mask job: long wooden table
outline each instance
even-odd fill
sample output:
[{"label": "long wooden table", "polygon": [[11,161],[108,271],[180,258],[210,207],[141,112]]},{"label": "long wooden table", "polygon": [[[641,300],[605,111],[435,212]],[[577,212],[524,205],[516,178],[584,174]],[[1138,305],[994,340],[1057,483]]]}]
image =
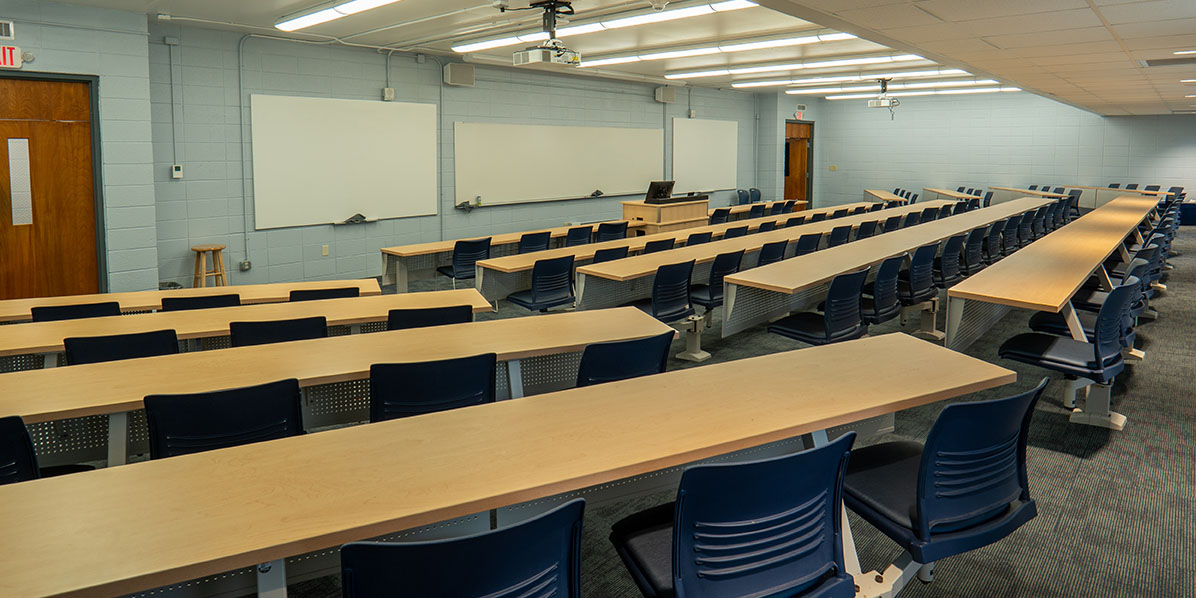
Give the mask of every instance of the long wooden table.
[{"label": "long wooden table", "polygon": [[[671,239],[676,243],[684,243],[690,235],[709,231],[715,239],[721,238],[728,229],[747,226],[750,232],[758,229],[761,224],[772,221],[780,229],[793,214],[783,214],[774,216],[766,216],[721,224],[703,226],[625,239],[509,256],[477,261],[475,285],[486,299],[492,301],[504,298],[512,293],[531,288],[531,272],[536,261],[573,255],[576,265],[582,265],[591,260],[599,249],[627,247],[631,254],[640,253],[648,242]],[[806,217],[818,213],[831,213],[836,210],[846,208],[852,209],[872,204],[861,202],[806,211]]]},{"label": "long wooden table", "polygon": [[[950,237],[968,232],[977,227],[986,227],[994,222],[1037,209],[1054,201],[1046,198],[1024,198],[984,208],[978,209],[872,237],[728,276],[724,280],[724,314],[721,336],[726,337],[757,325],[815,305],[824,298],[830,281],[837,275],[877,264],[890,257],[911,251],[926,244],[943,241]],[[926,333],[934,333],[933,320],[922,324]],[[920,208],[925,204],[920,203],[909,207]]]},{"label": "long wooden table", "polygon": [[1002,191],[1012,193],[1015,197],[1026,196],[1033,196],[1059,199],[1069,197],[1065,194],[1059,193],[1054,193],[1044,190],[1034,190],[1018,188],[997,186],[988,186],[990,190]]},{"label": "long wooden table", "polygon": [[902,197],[888,191],[872,189],[864,189],[865,193],[881,201],[895,203],[901,205],[907,204],[908,200]]},{"label": "long wooden table", "polygon": [[[113,464],[127,461],[128,413],[141,408],[144,395],[163,393],[194,393],[247,386],[296,377],[302,388],[368,379],[370,364],[438,360],[494,352],[505,365],[510,396],[518,397],[524,394],[522,359],[551,357],[582,351],[588,344],[643,338],[674,330],[636,308],[629,308],[576,312],[335,337],[262,345],[0,374],[0,416],[17,415],[32,423],[100,415],[109,416],[109,461]],[[575,374],[563,373],[543,384],[573,383]]]},{"label": "long wooden table", "polygon": [[[708,216],[714,214],[717,209],[729,209],[729,216],[731,220],[741,219],[740,217],[746,218],[752,207],[761,203],[765,205],[765,215],[767,215],[776,204],[784,204],[786,200],[766,202],[758,202],[754,204],[742,204],[731,206],[725,206],[721,208],[710,208],[708,211]],[[791,200],[795,202],[793,212],[804,210],[808,207],[809,202],[805,200]]]},{"label": "long wooden table", "polygon": [[[433,277],[437,267],[451,265],[452,252],[457,241],[479,239],[486,237],[470,237],[381,248],[382,268],[382,284],[396,284],[398,293],[408,292],[410,280]],[[519,241],[523,235],[541,232],[550,232],[550,240],[563,242],[568,230],[580,226],[591,226],[596,233],[599,223],[594,223],[589,225],[582,224],[544,229],[539,229],[491,235],[491,255],[495,257],[517,253]],[[628,222],[628,234],[634,236],[638,230],[644,227],[644,222]],[[624,222],[622,219],[607,222],[615,223]]]},{"label": "long wooden table", "polygon": [[1092,200],[1091,204],[1084,201],[1084,195],[1082,195],[1079,204],[1085,207],[1090,207],[1094,208],[1102,205],[1100,198],[1102,192],[1108,192],[1115,198],[1120,196],[1133,194],[1151,196],[1158,198],[1168,193],[1162,190],[1152,191],[1148,191],[1141,189],[1128,189],[1097,186],[1071,185],[1065,185],[1064,188],[1070,188],[1088,190],[1092,191]]},{"label": "long wooden table", "polygon": [[129,312],[160,310],[162,297],[194,297],[233,294],[238,294],[242,304],[268,303],[288,301],[290,292],[294,290],[306,290],[351,287],[358,287],[362,296],[381,295],[381,290],[375,278],[361,279],[295,282],[178,289],[59,296],[4,300],[0,302],[0,322],[14,322],[31,320],[31,308],[36,307],[82,304],[114,301],[120,303],[122,311]]},{"label": "long wooden table", "polygon": [[[1078,340],[1087,340],[1071,302],[1072,295],[1095,273],[1108,291],[1112,286],[1103,264],[1114,252],[1121,251],[1122,258],[1128,261],[1129,255],[1123,242],[1129,235],[1142,242],[1137,226],[1151,216],[1157,206],[1156,197],[1122,196],[1098,208],[949,289],[946,347],[958,350],[966,348],[1013,308],[1062,313],[1073,337]],[[1084,408],[1073,411],[1070,421],[1120,430],[1124,426],[1125,416],[1110,410],[1109,387],[1099,385],[1090,390]]]},{"label": "long wooden table", "polygon": [[948,189],[932,188],[923,188],[923,190],[930,193],[934,193],[938,196],[943,196],[958,200],[982,199],[982,196],[976,195],[970,195],[966,193],[954,191]]},{"label": "long wooden table", "polygon": [[[285,595],[284,558],[483,511],[548,497],[781,440],[1014,382],[1015,372],[898,333],[479,406],[0,487],[0,517],[6,524],[0,539],[0,593],[12,596],[81,596],[126,594],[267,562],[273,566],[258,576],[262,595]],[[850,573],[860,573],[849,533],[844,546]],[[867,376],[858,375],[861,362],[869,364]]]},{"label": "long wooden table", "polygon": [[246,305],[233,307],[137,314],[117,318],[105,317],[34,323],[4,328],[0,338],[0,356],[31,354],[46,354],[45,367],[57,365],[57,353],[64,351],[64,338],[86,337],[136,333],[170,329],[182,340],[228,336],[230,322],[277,320],[324,316],[330,326],[353,326],[386,321],[390,310],[470,305],[475,313],[491,311],[493,307],[474,289],[460,289],[411,294],[387,295],[294,302]]}]

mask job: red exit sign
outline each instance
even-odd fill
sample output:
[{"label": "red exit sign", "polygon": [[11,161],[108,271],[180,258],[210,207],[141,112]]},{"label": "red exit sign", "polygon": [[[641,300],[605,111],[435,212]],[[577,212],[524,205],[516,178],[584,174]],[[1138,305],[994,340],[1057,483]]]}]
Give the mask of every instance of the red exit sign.
[{"label": "red exit sign", "polygon": [[0,46],[0,68],[11,69],[20,69],[23,63],[22,53],[19,47],[11,46]]}]

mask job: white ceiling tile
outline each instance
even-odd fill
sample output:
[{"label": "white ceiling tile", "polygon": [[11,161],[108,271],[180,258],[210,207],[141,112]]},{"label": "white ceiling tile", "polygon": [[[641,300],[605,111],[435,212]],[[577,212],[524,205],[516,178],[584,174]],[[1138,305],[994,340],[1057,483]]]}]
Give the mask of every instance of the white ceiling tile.
[{"label": "white ceiling tile", "polygon": [[1196,17],[1196,3],[1191,0],[1156,0],[1152,1],[1105,6],[1098,9],[1102,16],[1112,24],[1116,25],[1128,23],[1159,21],[1189,17]]},{"label": "white ceiling tile", "polygon": [[927,0],[918,3],[921,7],[945,20],[954,21],[962,21],[1024,15],[1070,9],[1087,8],[1086,0],[1002,0],[998,1],[972,0]]},{"label": "white ceiling tile", "polygon": [[1038,33],[1032,34],[1016,34],[992,36],[985,36],[986,40],[1003,49],[1028,48],[1050,47],[1078,43],[1107,41],[1114,39],[1105,27],[1088,27],[1088,28],[1064,30],[1053,32],[1048,35]]},{"label": "white ceiling tile", "polygon": [[942,22],[942,20],[918,8],[913,4],[897,4],[866,9],[846,10],[835,10],[835,15],[854,23],[880,31],[884,31],[892,28],[933,24]]},{"label": "white ceiling tile", "polygon": [[1117,35],[1123,39],[1137,39],[1173,35],[1185,35],[1196,32],[1196,17],[1182,18],[1170,19],[1163,21],[1143,23],[1132,23],[1114,26]]}]

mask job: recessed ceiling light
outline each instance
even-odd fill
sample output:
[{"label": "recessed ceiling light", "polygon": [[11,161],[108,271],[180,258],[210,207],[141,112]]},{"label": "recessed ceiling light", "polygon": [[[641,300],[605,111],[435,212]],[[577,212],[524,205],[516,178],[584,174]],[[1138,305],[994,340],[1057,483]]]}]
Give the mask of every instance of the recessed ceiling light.
[{"label": "recessed ceiling light", "polygon": [[1188,84],[1189,83],[1196,83],[1196,79],[1187,79],[1179,81],[1182,83]]},{"label": "recessed ceiling light", "polygon": [[1172,53],[1175,55],[1183,55],[1196,54],[1196,50],[1185,50],[1183,51],[1176,51]]},{"label": "recessed ceiling light", "polygon": [[[900,92],[887,94],[891,97],[905,97],[916,96],[939,95],[979,94],[984,93],[1007,92],[1018,92],[1022,89],[1014,87],[1003,87],[999,88],[967,89],[930,90],[924,91]],[[827,96],[826,99],[831,100],[868,99],[873,99],[877,97],[876,94],[848,94],[850,95]]]},{"label": "recessed ceiling light", "polygon": [[829,83],[833,82],[862,81],[886,78],[891,79],[961,75],[970,75],[965,71],[958,69],[941,69],[899,72],[864,72],[847,75],[834,75],[797,79],[745,81],[731,83],[733,88],[740,88]]},{"label": "recessed ceiling light", "polygon": [[[678,58],[770,48],[783,47],[849,39],[855,39],[854,35],[841,33],[831,33],[827,34],[729,43],[707,46],[650,52],[631,55],[640,60],[654,60]],[[627,58],[626,57],[600,58],[582,61],[581,67],[599,66],[612,63],[607,61],[614,59]],[[704,77],[755,71],[745,71],[741,69],[728,68],[711,71],[698,71],[714,73]],[[894,57],[881,57],[867,60],[882,62],[894,61]],[[816,68],[811,65],[803,68]],[[683,78],[675,76],[668,78]]]},{"label": "recessed ceiling light", "polygon": [[[668,73],[664,76],[669,79],[687,79],[716,76],[749,74],[819,68],[912,61],[925,59],[916,55],[899,55],[897,56],[887,56],[856,58],[835,60],[737,67],[711,70],[689,71]],[[771,85],[781,85],[787,82],[767,83]],[[747,87],[759,85],[741,85]],[[734,88],[742,86],[733,84]]]},{"label": "recessed ceiling light", "polygon": [[[955,88],[1000,85],[996,80],[986,80],[945,81],[900,83],[892,83],[887,86],[889,91],[946,88]],[[789,95],[814,95],[839,94],[855,92],[880,92],[880,85],[869,85],[865,86],[807,88],[789,89],[785,93]]]}]

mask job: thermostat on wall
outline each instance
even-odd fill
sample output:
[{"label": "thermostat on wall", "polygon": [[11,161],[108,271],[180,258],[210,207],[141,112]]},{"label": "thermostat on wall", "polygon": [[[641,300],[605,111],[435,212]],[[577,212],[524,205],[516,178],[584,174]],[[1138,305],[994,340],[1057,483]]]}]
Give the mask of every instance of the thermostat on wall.
[{"label": "thermostat on wall", "polygon": [[173,179],[183,179],[183,165],[179,164],[172,165],[171,174]]}]

